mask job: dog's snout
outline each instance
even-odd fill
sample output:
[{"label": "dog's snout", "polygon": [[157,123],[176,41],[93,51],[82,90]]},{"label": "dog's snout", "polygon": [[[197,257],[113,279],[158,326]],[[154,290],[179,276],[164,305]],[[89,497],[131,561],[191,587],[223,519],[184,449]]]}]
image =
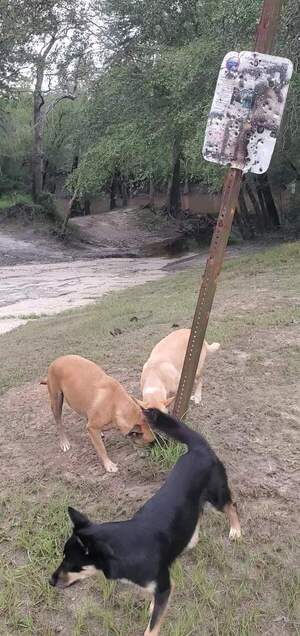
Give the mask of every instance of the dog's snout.
[{"label": "dog's snout", "polygon": [[56,586],[57,581],[57,577],[54,573],[50,578],[49,580],[49,584],[54,587]]}]

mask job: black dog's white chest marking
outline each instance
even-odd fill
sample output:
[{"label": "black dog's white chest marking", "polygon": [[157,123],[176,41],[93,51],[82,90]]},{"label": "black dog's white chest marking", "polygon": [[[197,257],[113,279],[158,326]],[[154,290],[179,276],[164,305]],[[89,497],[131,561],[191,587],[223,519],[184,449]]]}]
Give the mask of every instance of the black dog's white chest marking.
[{"label": "black dog's white chest marking", "polygon": [[154,595],[157,586],[155,581],[150,582],[145,585],[146,586],[141,586],[125,578],[119,579],[120,583],[131,585],[138,588],[140,590],[145,591],[152,595]]}]

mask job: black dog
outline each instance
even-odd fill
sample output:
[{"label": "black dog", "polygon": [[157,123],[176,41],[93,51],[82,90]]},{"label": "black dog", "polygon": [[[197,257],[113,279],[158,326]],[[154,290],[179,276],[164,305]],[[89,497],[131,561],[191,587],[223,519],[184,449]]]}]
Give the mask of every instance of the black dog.
[{"label": "black dog", "polygon": [[173,561],[188,547],[193,547],[198,541],[199,517],[205,502],[209,502],[219,510],[225,511],[230,523],[230,537],[240,537],[240,526],[236,509],[231,499],[225,468],[203,437],[178,420],[155,409],[149,409],[145,411],[151,426],[188,446],[188,452],[179,459],[162,487],[130,520],[111,523],[96,524],[70,507],[69,514],[74,525],[73,534],[65,544],[63,561],[53,575],[50,582],[53,586],[66,587],[101,570],[108,579],[124,579],[150,591],[154,597],[152,603],[150,621],[144,636],[157,636],[168,602],[171,590],[169,569]]}]

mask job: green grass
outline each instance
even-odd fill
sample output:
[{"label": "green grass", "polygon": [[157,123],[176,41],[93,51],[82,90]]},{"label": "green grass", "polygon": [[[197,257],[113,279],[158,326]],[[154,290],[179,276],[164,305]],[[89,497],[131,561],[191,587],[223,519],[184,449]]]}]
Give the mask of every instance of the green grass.
[{"label": "green grass", "polygon": [[[60,561],[63,541],[71,530],[66,511],[66,496],[55,492],[45,505],[42,489],[33,495],[9,497],[1,509],[5,512],[5,530],[1,540],[3,549],[0,564],[1,587],[0,596],[0,629],[2,634],[27,634],[31,636],[54,636],[68,610],[71,597],[75,596],[72,621],[67,633],[73,636],[97,636],[128,636],[142,632],[147,622],[147,603],[129,588],[106,580],[100,575],[62,594],[48,585],[48,577]],[[297,546],[289,541],[280,544],[275,536],[271,545],[258,547],[250,538],[238,544],[232,544],[225,538],[228,531],[223,515],[207,511],[203,519],[198,547],[185,555],[172,567],[172,578],[175,584],[175,592],[163,632],[164,636],[187,636],[191,634],[222,636],[254,636],[261,633],[261,625],[266,620],[271,623],[283,615],[291,627],[291,634],[296,633],[299,593],[299,575],[296,562]],[[77,491],[76,498],[84,497],[84,493]]]},{"label": "green grass", "polygon": [[[4,616],[7,627],[18,633],[35,634],[35,614],[39,612],[39,608],[45,606],[49,609],[54,610],[59,606],[60,600],[56,592],[49,585],[46,573],[50,574],[61,556],[61,544],[67,533],[67,521],[65,513],[66,502],[58,501],[54,498],[43,507],[30,497],[15,497],[12,503],[11,499],[2,503],[2,513],[5,520],[5,527],[1,541],[4,546],[12,541],[12,560],[8,559],[6,555],[2,556],[0,562],[1,589],[0,594],[0,615]],[[26,599],[30,599],[32,615],[27,616]]]},{"label": "green grass", "polygon": [[30,194],[19,192],[13,192],[15,193],[10,193],[5,195],[1,195],[0,198],[0,210],[9,208],[18,204],[28,204],[32,203],[32,198]]},{"label": "green grass", "polygon": [[300,251],[299,240],[292,243],[288,242],[284,244],[280,244],[271,248],[262,250],[253,255],[242,256],[238,258],[238,267],[235,259],[226,260],[222,269],[226,271],[238,269],[240,271],[247,272],[251,274],[256,273],[260,270],[264,272],[269,269],[276,271],[286,268],[290,271],[296,269],[300,258]]},{"label": "green grass", "polygon": [[165,471],[170,470],[180,457],[184,454],[185,450],[184,446],[175,442],[168,440],[164,440],[161,436],[157,435],[156,438],[156,444],[152,445],[149,452],[149,456],[152,462],[154,462],[161,470]]}]

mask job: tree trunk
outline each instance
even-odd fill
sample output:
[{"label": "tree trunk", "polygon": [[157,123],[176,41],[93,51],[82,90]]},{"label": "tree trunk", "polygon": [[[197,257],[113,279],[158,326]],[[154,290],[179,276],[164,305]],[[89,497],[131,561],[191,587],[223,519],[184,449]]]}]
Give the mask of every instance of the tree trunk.
[{"label": "tree trunk", "polygon": [[84,206],[83,204],[84,211],[84,215],[90,215],[90,207],[91,203],[89,198],[85,195],[84,196]]},{"label": "tree trunk", "polygon": [[123,177],[122,180],[121,187],[122,203],[123,207],[127,207],[128,205],[128,185],[127,181],[125,177]]},{"label": "tree trunk", "polygon": [[180,187],[180,179],[181,157],[181,150],[179,146],[178,141],[175,140],[173,146],[173,150],[172,173],[169,182],[168,188],[167,203],[167,211],[170,216],[176,216],[179,212],[181,208]]},{"label": "tree trunk", "polygon": [[172,183],[172,179],[170,176],[168,180],[167,193],[167,198],[166,205],[167,213],[170,214],[170,199]]},{"label": "tree trunk", "polygon": [[33,98],[33,121],[34,125],[33,134],[32,170],[32,192],[33,200],[37,201],[42,192],[43,184],[43,151],[42,147],[43,127],[42,107],[44,102],[40,92],[39,86],[41,83],[38,79],[37,82]]},{"label": "tree trunk", "polygon": [[184,189],[183,194],[183,208],[184,212],[188,213],[189,211],[189,185],[188,178],[186,178],[185,181]]},{"label": "tree trunk", "polygon": [[33,95],[33,136],[32,159],[32,192],[33,200],[37,201],[42,192],[43,186],[43,135],[44,119],[43,112],[44,100],[42,92],[45,70],[47,57],[51,50],[55,42],[55,37],[53,36],[48,44],[41,54],[38,56],[36,70],[36,78]]},{"label": "tree trunk", "polygon": [[260,185],[263,197],[264,197],[266,207],[272,226],[277,228],[280,227],[280,219],[278,211],[274,200],[269,181],[267,173],[258,176],[258,181]]},{"label": "tree trunk", "polygon": [[155,204],[155,190],[153,178],[151,176],[149,183],[149,206],[152,210],[154,208]]},{"label": "tree trunk", "polygon": [[69,203],[68,209],[65,216],[62,226],[61,233],[62,238],[64,238],[66,233],[67,226],[75,203],[77,198],[78,192],[76,189]]},{"label": "tree trunk", "polygon": [[74,155],[71,169],[71,173],[76,169],[78,168],[79,162],[79,156],[77,151]]},{"label": "tree trunk", "polygon": [[259,202],[256,197],[252,189],[251,184],[246,178],[245,183],[245,189],[247,193],[253,207],[256,217],[257,227],[260,232],[263,232],[265,228],[264,227],[264,217]]},{"label": "tree trunk", "polygon": [[249,235],[244,220],[240,207],[238,205],[234,219],[239,229],[241,236],[243,240],[247,240],[249,239]]},{"label": "tree trunk", "polygon": [[46,159],[43,164],[42,181],[42,189],[45,190],[47,178],[47,173],[49,164],[49,160],[47,159]]},{"label": "tree trunk", "polygon": [[253,239],[254,233],[248,218],[248,211],[244,195],[243,188],[241,188],[239,196],[239,204],[237,212],[237,222],[243,239],[246,240]]},{"label": "tree trunk", "polygon": [[269,230],[270,228],[270,221],[263,194],[260,183],[257,176],[256,175],[255,180],[256,188],[259,202],[262,214],[263,221],[265,230]]},{"label": "tree trunk", "polygon": [[114,175],[111,182],[110,189],[110,210],[112,210],[116,208],[116,185],[117,187],[116,180],[116,176]]}]

